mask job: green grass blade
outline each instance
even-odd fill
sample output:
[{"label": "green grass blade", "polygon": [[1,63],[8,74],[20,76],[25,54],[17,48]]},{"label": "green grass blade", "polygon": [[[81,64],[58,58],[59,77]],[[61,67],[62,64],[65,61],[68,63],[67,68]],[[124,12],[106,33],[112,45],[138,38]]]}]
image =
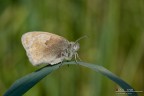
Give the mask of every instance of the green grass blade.
[{"label": "green grass blade", "polygon": [[32,72],[32,73],[25,76],[15,81],[12,85],[7,91],[4,95],[5,96],[20,96],[27,92],[27,91],[37,83],[43,78],[49,74],[54,70],[58,69],[60,65],[59,63],[58,65],[52,66],[48,66],[47,68],[47,66],[35,71],[36,72]]},{"label": "green grass blade", "polygon": [[[92,64],[81,62],[77,62],[81,65],[87,67],[93,70],[98,72],[107,77],[116,83],[122,88],[124,89],[122,90],[125,90],[128,95],[129,96],[138,96],[134,89],[128,84],[117,76],[110,71],[103,67],[99,65]],[[131,90],[133,91],[129,91],[129,89]]]},{"label": "green grass blade", "polygon": [[[21,78],[15,82],[14,83],[7,91],[4,95],[5,96],[20,96],[24,94],[26,92],[31,88],[38,82],[43,78],[49,74],[53,71],[59,68],[61,64],[56,64],[58,65],[51,66],[47,66],[40,69],[36,71]],[[105,68],[99,65],[92,64],[81,62],[65,62],[61,65],[72,64],[77,64],[77,63],[81,65],[89,68],[102,74],[110,79],[119,85],[119,86],[125,90],[129,89],[133,89],[134,90],[132,87],[118,77],[114,74]],[[128,96],[137,96],[137,93],[135,92],[127,92],[128,94]]]}]

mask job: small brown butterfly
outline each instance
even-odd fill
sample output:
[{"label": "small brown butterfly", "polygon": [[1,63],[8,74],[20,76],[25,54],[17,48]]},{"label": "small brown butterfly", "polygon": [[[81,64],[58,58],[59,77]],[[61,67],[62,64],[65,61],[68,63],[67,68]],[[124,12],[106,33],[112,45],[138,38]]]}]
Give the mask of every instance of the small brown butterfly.
[{"label": "small brown butterfly", "polygon": [[47,32],[35,31],[33,32],[28,32],[22,35],[22,38],[21,38],[24,49],[25,48],[27,55],[28,56],[30,61],[34,66],[42,64],[48,64],[52,65],[57,64],[64,61],[65,60],[69,61],[70,60],[73,58],[74,55],[76,61],[76,57],[80,58],[78,56],[77,50],[78,51],[80,47],[79,46],[78,40],[75,42],[70,42],[63,37]]}]

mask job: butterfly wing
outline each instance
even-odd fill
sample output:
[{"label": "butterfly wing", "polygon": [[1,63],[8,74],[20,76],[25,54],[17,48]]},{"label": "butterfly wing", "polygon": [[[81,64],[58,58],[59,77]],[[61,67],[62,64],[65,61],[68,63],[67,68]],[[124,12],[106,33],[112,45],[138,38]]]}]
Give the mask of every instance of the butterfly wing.
[{"label": "butterfly wing", "polygon": [[28,56],[30,61],[34,66],[38,65],[42,63],[51,64],[51,65],[56,64],[63,61],[64,60],[64,56],[61,55],[62,52],[67,49],[68,45],[68,41],[64,38],[60,36],[50,33],[46,32],[27,32],[29,33],[25,33],[22,37],[22,43],[26,51],[27,55]]}]

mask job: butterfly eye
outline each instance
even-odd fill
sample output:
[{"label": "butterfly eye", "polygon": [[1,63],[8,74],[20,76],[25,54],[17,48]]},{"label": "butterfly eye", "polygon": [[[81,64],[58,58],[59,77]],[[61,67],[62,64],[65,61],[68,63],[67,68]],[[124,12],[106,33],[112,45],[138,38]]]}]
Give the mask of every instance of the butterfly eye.
[{"label": "butterfly eye", "polygon": [[76,45],[75,43],[73,47],[76,52],[79,48],[79,44],[77,42]]}]

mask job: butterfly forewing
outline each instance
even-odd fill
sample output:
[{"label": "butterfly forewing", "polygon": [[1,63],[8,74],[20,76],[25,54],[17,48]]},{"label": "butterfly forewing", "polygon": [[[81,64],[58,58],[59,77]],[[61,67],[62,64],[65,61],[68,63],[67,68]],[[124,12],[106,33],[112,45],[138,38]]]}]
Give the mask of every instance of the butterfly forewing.
[{"label": "butterfly forewing", "polygon": [[46,32],[27,32],[29,33],[25,33],[22,37],[22,43],[26,51],[30,61],[33,65],[38,65],[42,63],[51,64],[51,65],[56,64],[63,61],[64,57],[60,54],[63,52],[68,48],[68,45],[69,41],[68,41],[64,38],[60,36],[50,33]]}]

